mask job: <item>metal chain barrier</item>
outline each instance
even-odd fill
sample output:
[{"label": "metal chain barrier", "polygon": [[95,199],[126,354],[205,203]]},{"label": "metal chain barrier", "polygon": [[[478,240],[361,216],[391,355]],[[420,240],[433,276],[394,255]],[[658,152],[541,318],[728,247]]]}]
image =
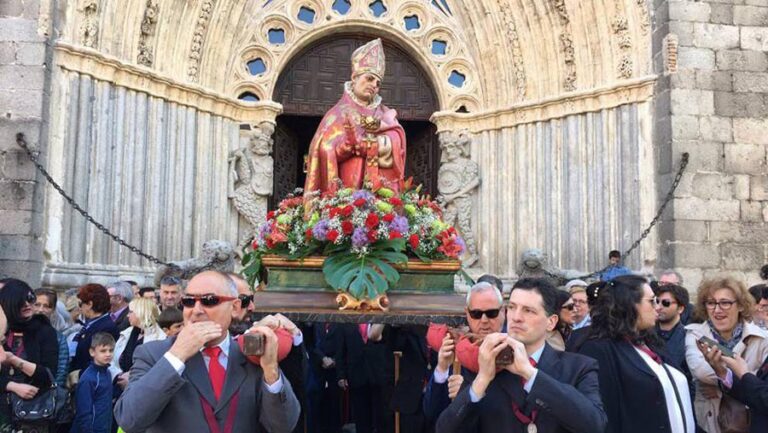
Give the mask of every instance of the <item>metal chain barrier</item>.
[{"label": "metal chain barrier", "polygon": [[[139,248],[128,243],[120,237],[114,234],[102,224],[97,221],[86,211],[75,202],[51,176],[39,161],[37,156],[29,149],[23,133],[18,133],[16,137],[17,144],[24,150],[37,169],[60,195],[81,215],[103,233],[125,248],[157,265],[175,266],[174,264],[163,261],[152,255],[146,253]],[[635,240],[627,250],[622,253],[622,258],[629,256],[650,233],[653,228],[660,220],[663,213],[667,206],[674,198],[674,193],[678,187],[689,161],[689,156],[687,152],[682,154],[680,165],[670,188],[656,214],[650,223],[637,240]],[[601,269],[585,275],[577,277],[576,279],[588,279],[609,269],[611,264]],[[545,274],[557,279],[563,278],[544,269]],[[209,268],[214,263],[210,263],[202,268]]]},{"label": "metal chain barrier", "polygon": [[102,224],[94,219],[91,215],[75,202],[75,200],[66,193],[61,186],[56,183],[55,181],[39,161],[38,157],[30,150],[23,133],[16,134],[16,142],[26,153],[37,169],[46,179],[53,188],[79,213],[89,222],[95,226],[96,228],[122,246],[128,249],[132,252],[144,258],[157,265],[175,266],[173,264],[163,261],[152,255],[146,253],[139,248],[127,242],[119,236],[114,234]]},{"label": "metal chain barrier", "polygon": [[[674,193],[678,187],[689,161],[689,153],[686,152],[681,155],[680,165],[671,186],[653,219],[637,240],[635,240],[627,250],[622,253],[622,259],[630,255],[650,233],[653,228],[661,219],[661,217],[668,204],[674,199]],[[604,272],[609,269],[612,265],[607,265],[606,267],[588,274],[574,278],[570,278],[570,280],[577,279],[587,279]],[[563,278],[546,270],[543,271],[549,276],[558,279],[558,280]]]}]

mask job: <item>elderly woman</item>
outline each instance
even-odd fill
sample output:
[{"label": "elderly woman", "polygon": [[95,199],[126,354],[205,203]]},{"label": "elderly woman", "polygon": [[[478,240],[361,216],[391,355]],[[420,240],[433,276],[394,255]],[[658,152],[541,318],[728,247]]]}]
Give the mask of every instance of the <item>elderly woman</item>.
[{"label": "elderly woman", "polygon": [[754,302],[743,281],[731,276],[719,276],[702,282],[698,290],[696,307],[698,315],[706,318],[705,323],[686,325],[686,360],[692,375],[696,381],[695,407],[698,425],[708,433],[719,433],[724,430],[718,419],[721,407],[728,406],[729,410],[729,430],[737,419],[746,420],[746,407],[724,400],[732,397],[723,396],[716,373],[707,361],[698,346],[697,341],[704,337],[708,337],[743,358],[746,362],[749,372],[756,372],[768,355],[768,334],[750,321]]},{"label": "elderly woman", "polygon": [[114,356],[112,362],[112,366],[125,373],[129,372],[133,362],[133,354],[137,346],[148,342],[165,339],[166,335],[160,327],[157,322],[160,313],[154,299],[138,297],[132,300],[129,304],[129,309],[128,318],[130,326],[121,332],[115,346]]},{"label": "elderly woman", "polygon": [[76,346],[73,357],[70,364],[70,372],[81,370],[87,367],[91,361],[90,348],[92,337],[99,332],[105,332],[111,334],[117,341],[119,334],[116,325],[110,318],[110,297],[105,287],[98,284],[86,284],[79,289],[77,296],[81,313],[86,322],[83,327],[74,338],[73,342]]},{"label": "elderly woman", "polygon": [[596,359],[599,365],[599,389],[608,419],[607,433],[695,433],[695,425],[687,380],[684,374],[669,364],[662,349],[663,344],[654,332],[657,316],[655,308],[656,298],[645,278],[638,276],[620,276],[608,281],[602,281],[590,286],[588,293],[593,302],[591,309],[592,323],[589,339],[581,346],[580,353]]}]

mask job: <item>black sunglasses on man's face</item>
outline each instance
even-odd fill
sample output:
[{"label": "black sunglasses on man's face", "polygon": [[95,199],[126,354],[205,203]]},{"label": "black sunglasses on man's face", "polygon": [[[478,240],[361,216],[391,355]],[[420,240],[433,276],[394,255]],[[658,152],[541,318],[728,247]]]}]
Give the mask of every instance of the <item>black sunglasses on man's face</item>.
[{"label": "black sunglasses on man's face", "polygon": [[500,309],[492,309],[490,310],[468,310],[468,314],[472,319],[477,320],[481,319],[484,314],[489,319],[495,319],[500,314]]},{"label": "black sunglasses on man's face", "polygon": [[252,295],[251,295],[242,294],[238,295],[238,299],[240,299],[242,308],[247,308],[253,300],[254,296]]}]

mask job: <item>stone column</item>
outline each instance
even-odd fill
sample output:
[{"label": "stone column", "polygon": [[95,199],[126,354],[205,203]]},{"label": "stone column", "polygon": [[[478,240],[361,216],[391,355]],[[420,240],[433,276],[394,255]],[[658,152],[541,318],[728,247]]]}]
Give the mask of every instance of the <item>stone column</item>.
[{"label": "stone column", "polygon": [[662,175],[659,198],[666,193],[683,152],[690,152],[690,164],[660,231],[660,267],[676,267],[685,277],[685,286],[694,291],[701,279],[722,270],[741,274],[751,283],[758,282],[758,269],[766,261],[768,238],[768,176],[766,168],[766,150],[768,143],[768,26],[768,3],[754,0],[733,0],[673,1],[655,1],[657,22],[653,37],[655,68],[660,77],[657,90],[655,139],[658,172]]},{"label": "stone column", "polygon": [[49,94],[48,87],[49,70],[45,66],[51,64],[46,48],[49,21],[41,11],[41,2],[24,0],[3,0],[0,4],[0,278],[13,277],[24,280],[34,287],[39,286],[43,259],[42,242],[43,184],[35,169],[24,152],[16,144],[15,136],[19,132],[24,133],[30,146],[37,151],[45,150],[45,121]]}]

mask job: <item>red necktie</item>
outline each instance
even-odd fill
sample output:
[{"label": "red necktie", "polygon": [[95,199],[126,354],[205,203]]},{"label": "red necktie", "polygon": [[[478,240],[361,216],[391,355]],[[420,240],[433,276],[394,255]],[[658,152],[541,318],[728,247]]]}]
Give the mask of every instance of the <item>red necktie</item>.
[{"label": "red necktie", "polygon": [[359,324],[359,330],[364,343],[367,343],[368,339],[368,324]]},{"label": "red necktie", "polygon": [[210,358],[208,369],[210,379],[216,400],[219,400],[225,381],[225,370],[219,361],[219,356],[222,351],[220,347],[217,346],[213,347],[207,347],[202,352]]}]

